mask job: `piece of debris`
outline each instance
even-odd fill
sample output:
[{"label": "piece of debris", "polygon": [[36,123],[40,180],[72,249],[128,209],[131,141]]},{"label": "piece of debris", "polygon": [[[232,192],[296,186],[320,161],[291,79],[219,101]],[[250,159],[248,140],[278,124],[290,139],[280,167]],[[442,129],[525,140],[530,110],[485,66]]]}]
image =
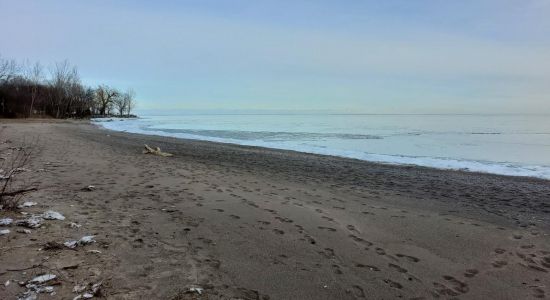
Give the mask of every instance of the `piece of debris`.
[{"label": "piece of debris", "polygon": [[53,210],[48,210],[41,215],[42,217],[43,218],[47,220],[64,220],[65,218],[63,215],[58,212],[52,211]]},{"label": "piece of debris", "polygon": [[13,220],[14,219],[8,218],[2,218],[4,219],[0,219],[0,226],[8,226],[12,224]]},{"label": "piece of debris", "polygon": [[39,276],[38,276],[30,280],[29,283],[41,284],[51,280],[55,279],[57,276],[53,274],[44,274]]},{"label": "piece of debris", "polygon": [[199,287],[191,287],[190,289],[189,287],[189,292],[194,293],[198,293],[196,294],[202,295],[202,293],[204,289]]},{"label": "piece of debris", "polygon": [[164,152],[163,153],[159,147],[157,147],[154,149],[145,144],[145,150],[142,152],[145,154],[152,154],[166,157],[170,157],[174,155],[169,153]]},{"label": "piece of debris", "polygon": [[89,186],[82,188],[82,190],[87,191],[92,191],[96,188],[95,187],[94,185],[89,185]]},{"label": "piece of debris", "polygon": [[84,291],[87,287],[87,285],[75,285],[73,289],[73,292],[76,293],[80,293]]},{"label": "piece of debris", "polygon": [[86,290],[86,292],[77,296],[73,298],[73,300],[88,299],[92,298],[99,295],[102,282],[98,282],[98,283],[92,285],[88,288],[89,285],[78,285],[73,288],[73,292],[78,293],[82,292],[82,291]]},{"label": "piece of debris", "polygon": [[81,240],[76,241],[76,240],[67,241],[63,244],[67,247],[71,249],[73,249],[77,247],[78,246],[82,246],[93,243],[95,242],[94,237],[95,236],[85,236],[80,239]]},{"label": "piece of debris", "polygon": [[33,232],[32,231],[28,229],[20,229],[16,230],[16,232],[25,234],[29,234]]},{"label": "piece of debris", "polygon": [[42,218],[41,218],[37,216],[31,216],[30,218],[21,220],[17,220],[15,223],[15,225],[29,228],[37,228],[41,226],[42,222]]},{"label": "piece of debris", "polygon": [[37,203],[36,202],[28,201],[29,202],[24,202],[24,203],[18,206],[18,208],[24,208],[31,207],[37,205]]},{"label": "piece of debris", "polygon": [[10,232],[10,230],[8,229],[2,229],[4,230],[0,230],[0,236],[9,234]]},{"label": "piece of debris", "polygon": [[99,254],[103,253],[101,251],[97,250],[89,250],[86,252],[90,253]]},{"label": "piece of debris", "polygon": [[9,286],[11,282],[9,281],[11,280],[7,280],[4,284],[5,287]]},{"label": "piece of debris", "polygon": [[24,293],[23,296],[16,298],[19,300],[36,300],[37,298],[37,294],[33,292],[29,291],[28,291]]},{"label": "piece of debris", "polygon": [[82,225],[72,222],[67,225],[71,228],[80,228]]}]

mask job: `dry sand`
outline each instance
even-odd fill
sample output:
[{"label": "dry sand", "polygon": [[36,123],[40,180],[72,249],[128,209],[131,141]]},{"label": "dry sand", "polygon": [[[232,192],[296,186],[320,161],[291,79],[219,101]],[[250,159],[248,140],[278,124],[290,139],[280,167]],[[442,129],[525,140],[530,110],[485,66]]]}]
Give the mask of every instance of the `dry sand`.
[{"label": "dry sand", "polygon": [[[22,211],[37,213],[50,209],[62,213],[67,219],[46,221],[42,227],[26,234],[16,232],[18,227],[10,226],[11,233],[0,237],[0,299],[14,299],[27,289],[16,283],[44,273],[56,274],[55,296],[40,294],[38,299],[71,299],[77,295],[71,291],[76,284],[103,282],[99,297],[114,299],[430,299],[526,299],[550,297],[550,182],[543,180],[376,164],[354,160],[258,148],[105,131],[85,122],[0,122],[4,129],[0,141],[11,140],[14,146],[24,138],[40,137],[26,178],[39,184],[39,190],[28,195],[25,200],[39,203]],[[43,250],[45,243],[77,239],[85,235],[95,235],[96,243],[72,249]],[[144,144],[160,147],[175,157],[164,157],[142,154]],[[2,211],[0,217],[23,218],[18,214]],[[186,292],[193,287],[203,287],[202,294]],[[69,228],[70,221],[81,224],[81,228]],[[81,190],[88,185],[96,186],[92,191]]]}]

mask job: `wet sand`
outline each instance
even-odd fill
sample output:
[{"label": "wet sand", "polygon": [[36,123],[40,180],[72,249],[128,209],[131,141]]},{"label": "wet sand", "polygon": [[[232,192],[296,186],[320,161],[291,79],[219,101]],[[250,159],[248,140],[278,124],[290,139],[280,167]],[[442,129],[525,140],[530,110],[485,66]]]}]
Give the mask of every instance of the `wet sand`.
[{"label": "wet sand", "polygon": [[[8,227],[12,233],[0,237],[0,283],[13,282],[7,286],[0,284],[0,299],[14,299],[27,289],[16,283],[44,273],[52,273],[58,276],[54,287],[56,295],[40,294],[39,299],[71,299],[79,294],[71,292],[76,284],[103,282],[97,298],[118,299],[417,299],[536,299],[550,296],[550,181],[536,179],[376,164],[355,160],[268,149],[114,132],[98,128],[86,122],[17,122],[1,120],[0,126],[4,127],[0,141],[11,140],[11,146],[38,136],[34,158],[23,175],[26,180],[38,184],[39,190],[28,195],[25,201],[36,201],[38,205],[22,210],[34,214],[50,209],[63,213],[67,220],[45,221],[44,225],[28,234],[18,233],[15,226]],[[45,250],[44,245],[51,241],[62,242],[94,234],[96,243],[72,250],[67,248]],[[164,157],[142,154],[143,144],[159,147],[175,157]],[[0,211],[0,217],[23,218],[18,214]],[[203,288],[202,294],[187,291],[193,287]],[[69,228],[71,221],[80,224],[80,228]],[[82,189],[89,185],[96,186],[91,192]]]}]

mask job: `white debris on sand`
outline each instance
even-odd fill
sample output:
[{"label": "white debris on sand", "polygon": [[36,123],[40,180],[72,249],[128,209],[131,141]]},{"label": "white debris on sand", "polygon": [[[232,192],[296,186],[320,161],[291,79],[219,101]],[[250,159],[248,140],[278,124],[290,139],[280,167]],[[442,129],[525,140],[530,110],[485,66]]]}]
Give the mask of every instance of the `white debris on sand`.
[{"label": "white debris on sand", "polygon": [[5,230],[0,230],[0,236],[9,234],[10,232],[10,230],[8,229],[3,229]]},{"label": "white debris on sand", "polygon": [[63,215],[58,212],[50,210],[48,210],[41,215],[42,217],[43,218],[47,220],[65,220],[65,218]]},{"label": "white debris on sand", "polygon": [[78,246],[82,246],[96,242],[93,238],[95,237],[92,235],[90,236],[85,236],[83,237],[79,240],[78,241],[74,240],[67,241],[63,244],[67,247],[73,249],[77,247]]},{"label": "white debris on sand", "polygon": [[15,223],[15,225],[29,228],[37,228],[41,226],[42,224],[42,218],[38,216],[31,216],[30,218],[21,220],[17,220]]},{"label": "white debris on sand", "polygon": [[26,208],[31,207],[37,205],[37,203],[36,202],[28,201],[26,202],[25,202],[17,207],[20,208]]},{"label": "white debris on sand", "polygon": [[201,295],[204,289],[199,287],[191,287],[190,289],[189,287],[189,292],[195,293],[199,293],[197,294]]},{"label": "white debris on sand", "polygon": [[8,218],[2,218],[4,219],[0,219],[0,226],[8,226],[12,224],[13,220],[14,219]]},{"label": "white debris on sand", "polygon": [[86,187],[81,190],[88,191],[92,191],[96,188],[95,187],[94,185],[90,185]]},{"label": "white debris on sand", "polygon": [[84,291],[87,287],[87,285],[75,285],[73,289],[73,292],[76,293],[80,293]]},{"label": "white debris on sand", "polygon": [[72,222],[67,225],[71,228],[80,228],[82,225]]},{"label": "white debris on sand", "polygon": [[30,280],[29,283],[41,284],[51,280],[55,279],[57,276],[53,274],[44,274],[39,276],[38,276]]},{"label": "white debris on sand", "polygon": [[86,252],[90,253],[99,254],[103,253],[101,251],[97,250],[89,250]]},{"label": "white debris on sand", "polygon": [[89,289],[88,286],[90,285],[78,285],[73,288],[73,292],[78,293],[82,292],[82,291],[86,290],[86,292],[77,296],[73,298],[73,300],[88,299],[93,298],[93,297],[98,295],[102,284],[102,282],[97,282],[99,283],[93,284]]}]

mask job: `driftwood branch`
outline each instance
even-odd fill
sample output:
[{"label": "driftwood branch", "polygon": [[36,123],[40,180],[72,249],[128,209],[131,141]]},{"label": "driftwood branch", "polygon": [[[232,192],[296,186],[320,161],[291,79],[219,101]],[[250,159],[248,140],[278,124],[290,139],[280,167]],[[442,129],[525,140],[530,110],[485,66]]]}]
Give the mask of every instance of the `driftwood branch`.
[{"label": "driftwood branch", "polygon": [[170,157],[174,155],[173,154],[162,152],[160,148],[158,148],[160,147],[152,148],[145,144],[145,150],[142,152],[145,154],[152,154],[166,157]]}]

